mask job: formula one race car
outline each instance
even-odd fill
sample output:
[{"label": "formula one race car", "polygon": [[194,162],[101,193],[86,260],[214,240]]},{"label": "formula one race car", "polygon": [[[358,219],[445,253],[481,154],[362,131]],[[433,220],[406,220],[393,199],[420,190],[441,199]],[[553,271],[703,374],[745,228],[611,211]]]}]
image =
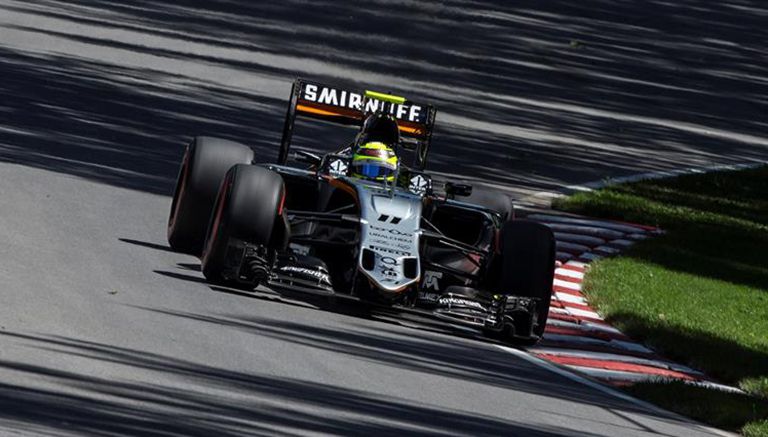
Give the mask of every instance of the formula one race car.
[{"label": "formula one race car", "polygon": [[[388,94],[367,91],[360,93],[303,80],[294,82],[277,163],[262,162],[249,147],[223,139],[195,137],[185,151],[172,203],[168,227],[168,240],[173,249],[202,257],[202,271],[208,282],[253,289],[260,284],[277,291],[286,290],[333,296],[346,296],[383,305],[406,308],[458,324],[477,328],[490,336],[517,343],[534,343],[542,336],[548,315],[555,264],[555,242],[552,232],[542,224],[514,219],[511,200],[503,194],[448,181],[439,194],[433,189],[431,176],[424,172],[436,113],[435,108]],[[290,146],[297,116],[361,127],[351,143],[322,156]]]}]

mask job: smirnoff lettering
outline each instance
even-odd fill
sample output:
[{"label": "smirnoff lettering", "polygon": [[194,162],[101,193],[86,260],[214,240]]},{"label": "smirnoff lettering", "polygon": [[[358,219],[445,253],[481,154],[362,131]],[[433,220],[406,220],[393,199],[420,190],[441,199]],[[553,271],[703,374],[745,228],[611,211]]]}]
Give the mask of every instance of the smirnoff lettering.
[{"label": "smirnoff lettering", "polygon": [[[305,84],[302,93],[302,99],[308,101],[362,111],[363,100],[363,95],[342,90],[311,84]],[[391,104],[370,98],[366,103],[365,112],[386,111],[398,119],[419,123],[424,123],[423,117],[425,116],[422,106],[416,105],[401,105]]]}]

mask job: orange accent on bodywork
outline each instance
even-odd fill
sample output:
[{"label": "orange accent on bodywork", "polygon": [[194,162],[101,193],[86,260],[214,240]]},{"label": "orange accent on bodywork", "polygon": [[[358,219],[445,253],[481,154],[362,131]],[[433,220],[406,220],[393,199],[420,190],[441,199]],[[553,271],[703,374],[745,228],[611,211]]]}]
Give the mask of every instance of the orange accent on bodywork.
[{"label": "orange accent on bodywork", "polygon": [[423,135],[423,129],[418,128],[414,128],[401,125],[398,125],[399,129],[402,131],[416,135]]},{"label": "orange accent on bodywork", "polygon": [[[344,117],[357,120],[361,120],[363,115],[360,111],[344,108],[337,108],[330,106],[322,105],[322,106],[303,104],[299,103],[296,107],[297,111],[327,117]],[[423,126],[421,124],[398,120],[398,126],[399,130],[414,136],[423,136],[425,131]]]},{"label": "orange accent on bodywork", "polygon": [[356,190],[352,187],[345,183],[335,178],[330,177],[325,175],[323,176],[332,187],[340,189],[346,192],[354,197],[355,201],[359,203],[358,194]]},{"label": "orange accent on bodywork", "polygon": [[344,114],[339,113],[317,108],[310,106],[299,104],[297,106],[297,110],[311,113],[319,115],[332,116],[344,116]]}]

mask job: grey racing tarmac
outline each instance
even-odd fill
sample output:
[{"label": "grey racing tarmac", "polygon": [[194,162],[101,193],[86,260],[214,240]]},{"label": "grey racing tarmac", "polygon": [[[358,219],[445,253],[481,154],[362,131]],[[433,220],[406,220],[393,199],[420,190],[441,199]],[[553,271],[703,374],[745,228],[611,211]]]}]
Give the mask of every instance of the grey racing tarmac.
[{"label": "grey racing tarmac", "polygon": [[[499,187],[519,199],[535,192],[635,172],[766,159],[766,96],[765,65],[759,58],[767,30],[758,24],[768,13],[757,1],[726,1],[693,9],[694,0],[643,6],[594,0],[577,3],[524,1],[497,5],[467,1],[422,2],[377,0],[353,7],[336,2],[287,0],[279,3],[138,0],[129,4],[100,0],[70,2],[0,0],[0,373],[0,435],[265,435],[349,434],[484,435],[709,435],[691,422],[618,399],[540,368],[489,343],[419,320],[393,316],[354,305],[329,306],[322,300],[285,298],[263,291],[247,293],[205,284],[196,258],[171,252],[164,237],[173,184],[184,144],[195,134],[220,136],[247,143],[266,161],[275,159],[290,82],[297,76],[394,92],[435,103],[439,111],[430,165],[438,174]],[[353,130],[333,134],[306,124],[297,132],[296,141],[319,148],[351,138]]]}]

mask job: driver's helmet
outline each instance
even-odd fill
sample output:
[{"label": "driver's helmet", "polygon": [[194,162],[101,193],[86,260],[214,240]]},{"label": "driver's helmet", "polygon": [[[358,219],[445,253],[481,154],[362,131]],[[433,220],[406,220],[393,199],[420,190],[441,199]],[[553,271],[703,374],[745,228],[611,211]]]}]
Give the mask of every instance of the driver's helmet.
[{"label": "driver's helmet", "polygon": [[394,150],[384,143],[379,141],[372,141],[363,144],[356,148],[353,155],[350,171],[351,176],[371,181],[384,182],[393,182],[398,164],[398,159]]}]

